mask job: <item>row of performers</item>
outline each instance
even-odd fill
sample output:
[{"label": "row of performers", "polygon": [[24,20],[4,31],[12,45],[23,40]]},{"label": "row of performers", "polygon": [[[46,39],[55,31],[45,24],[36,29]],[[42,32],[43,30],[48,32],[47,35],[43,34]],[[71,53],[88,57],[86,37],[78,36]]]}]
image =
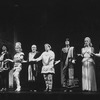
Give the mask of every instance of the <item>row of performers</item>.
[{"label": "row of performers", "polygon": [[[55,73],[54,65],[60,62],[61,66],[61,84],[65,89],[65,91],[67,86],[68,88],[68,85],[72,85],[72,84],[74,77],[74,67],[73,69],[74,64],[76,61],[74,56],[75,54],[75,48],[72,46],[70,46],[70,42],[68,38],[65,41],[65,46],[66,47],[62,48],[61,60],[55,61],[55,54],[51,49],[51,48],[50,44],[45,44],[44,47],[45,51],[40,55],[41,54],[37,51],[37,47],[36,45],[32,45],[31,48],[32,52],[29,53],[28,62],[30,62],[29,64],[28,71],[28,79],[31,80],[31,79],[35,80],[36,76],[37,76],[38,64],[39,61],[43,61],[42,62],[43,67],[42,65],[41,73],[43,74],[43,78],[45,82],[45,91],[52,91],[53,85],[53,76]],[[13,58],[13,59],[14,60],[10,59],[9,52],[8,53],[7,48],[4,44],[2,47],[2,51],[0,57],[0,74],[2,81],[2,87],[1,91],[2,91],[6,90],[7,86],[6,81],[8,77],[8,70],[10,65],[9,62],[12,63],[13,63],[13,76],[16,83],[16,87],[17,87],[15,91],[21,91],[20,79],[19,74],[20,76],[20,72],[22,69],[22,63],[27,62],[27,61],[24,60],[24,54],[22,51],[22,47],[20,42],[16,42],[15,46],[15,50],[16,52]],[[96,81],[95,74],[94,66],[95,64],[93,58],[95,56],[100,56],[100,54],[98,53],[94,53],[94,49],[92,45],[91,40],[89,37],[86,37],[84,40],[84,46],[81,51],[81,54],[77,54],[77,55],[82,57],[82,90],[85,91],[97,91]]]}]

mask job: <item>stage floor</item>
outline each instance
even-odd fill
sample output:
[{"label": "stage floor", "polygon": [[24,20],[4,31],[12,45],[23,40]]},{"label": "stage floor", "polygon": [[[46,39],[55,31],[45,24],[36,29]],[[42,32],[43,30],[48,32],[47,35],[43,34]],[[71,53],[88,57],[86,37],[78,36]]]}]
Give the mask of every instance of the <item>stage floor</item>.
[{"label": "stage floor", "polygon": [[18,92],[12,91],[7,91],[5,92],[0,92],[0,100],[20,100],[18,99],[22,100],[26,99],[27,100],[42,100],[40,99],[45,100],[49,100],[47,99],[54,100],[77,100],[78,99],[80,100],[83,99],[81,100],[85,99],[83,100],[89,99],[87,100],[92,99],[98,100],[96,99],[100,98],[100,92],[61,92],[63,91],[56,92],[58,91],[54,92],[37,92],[23,91]]}]

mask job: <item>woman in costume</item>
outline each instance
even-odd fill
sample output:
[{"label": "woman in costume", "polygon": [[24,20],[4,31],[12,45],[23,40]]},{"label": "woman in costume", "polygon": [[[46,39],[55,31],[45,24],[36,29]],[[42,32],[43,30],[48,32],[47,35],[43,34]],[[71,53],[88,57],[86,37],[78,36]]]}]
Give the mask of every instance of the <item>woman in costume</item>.
[{"label": "woman in costume", "polygon": [[14,81],[15,81],[17,86],[15,87],[17,87],[15,91],[19,92],[21,90],[20,79],[20,72],[22,68],[22,63],[24,59],[24,53],[22,51],[22,47],[20,42],[16,42],[15,46],[15,50],[16,52],[14,56],[13,60],[9,59],[6,59],[5,62],[8,61],[10,61],[14,63],[13,71]]},{"label": "woman in costume", "polygon": [[91,39],[88,37],[87,36],[84,40],[84,46],[81,51],[82,52],[81,55],[83,57],[82,62],[82,90],[85,91],[97,91],[96,81],[95,74],[95,68],[94,70],[95,63],[93,58],[93,54],[92,53],[94,52],[94,48],[92,46]]}]

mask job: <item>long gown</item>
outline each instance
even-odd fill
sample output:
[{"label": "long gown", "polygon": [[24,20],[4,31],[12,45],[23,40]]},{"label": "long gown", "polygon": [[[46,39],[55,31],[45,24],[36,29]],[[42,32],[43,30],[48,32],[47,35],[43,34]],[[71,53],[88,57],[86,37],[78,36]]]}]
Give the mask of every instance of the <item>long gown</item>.
[{"label": "long gown", "polygon": [[94,66],[95,64],[93,59],[90,54],[91,54],[91,51],[92,53],[94,48],[90,47],[88,48],[84,48],[82,49],[82,53],[84,57],[82,61],[82,90],[85,91],[83,90],[92,91],[97,91],[96,80],[95,75],[95,71]]}]

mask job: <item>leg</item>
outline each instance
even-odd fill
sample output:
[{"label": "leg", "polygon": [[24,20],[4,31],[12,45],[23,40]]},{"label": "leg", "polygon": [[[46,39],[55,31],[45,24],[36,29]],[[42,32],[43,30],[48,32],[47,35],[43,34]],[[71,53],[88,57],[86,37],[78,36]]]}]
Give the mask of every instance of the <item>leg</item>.
[{"label": "leg", "polygon": [[14,73],[13,73],[17,87],[16,91],[20,91],[21,89],[19,76],[20,72],[21,69],[16,69]]},{"label": "leg", "polygon": [[73,86],[74,76],[74,71],[73,66],[70,66],[68,70],[69,79],[68,80],[68,86]]},{"label": "leg", "polygon": [[48,91],[49,86],[48,83],[48,79],[46,74],[43,75],[46,87],[45,91]]},{"label": "leg", "polygon": [[62,83],[62,87],[64,87],[64,89],[67,85],[68,73],[68,68],[64,68],[62,71],[62,77],[61,77],[63,82]]},{"label": "leg", "polygon": [[0,91],[4,91],[4,72],[2,72],[0,73],[1,77],[1,81],[0,79],[1,85],[0,83],[1,87],[1,90]]},{"label": "leg", "polygon": [[61,81],[62,87],[64,92],[67,92],[67,85],[68,73],[68,67],[66,68],[62,68],[61,71]]},{"label": "leg", "polygon": [[53,75],[52,74],[48,74],[48,81],[49,91],[52,91],[53,81]]},{"label": "leg", "polygon": [[4,79],[4,84],[5,92],[7,88],[8,90],[8,70],[4,72],[4,76],[5,74]]}]

